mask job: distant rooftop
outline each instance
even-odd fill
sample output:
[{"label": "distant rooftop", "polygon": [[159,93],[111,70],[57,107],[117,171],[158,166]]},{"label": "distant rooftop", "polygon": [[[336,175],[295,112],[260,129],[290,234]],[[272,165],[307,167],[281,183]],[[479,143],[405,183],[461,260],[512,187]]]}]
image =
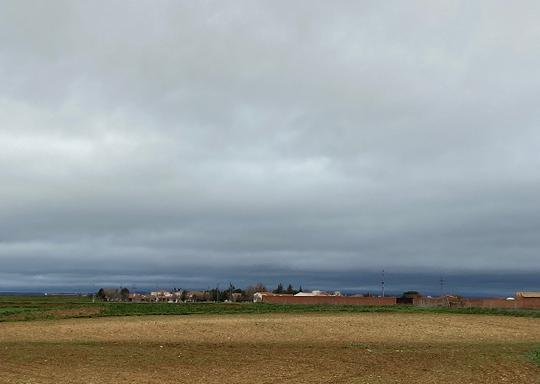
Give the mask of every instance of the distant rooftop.
[{"label": "distant rooftop", "polygon": [[517,292],[516,295],[517,298],[540,298],[540,292]]}]

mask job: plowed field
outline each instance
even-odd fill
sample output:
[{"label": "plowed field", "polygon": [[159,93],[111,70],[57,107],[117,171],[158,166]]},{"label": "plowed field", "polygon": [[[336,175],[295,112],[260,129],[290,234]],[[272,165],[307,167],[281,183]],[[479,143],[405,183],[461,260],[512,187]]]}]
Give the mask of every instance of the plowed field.
[{"label": "plowed field", "polygon": [[124,317],[0,323],[0,383],[527,383],[540,383],[540,368],[528,358],[526,354],[540,347],[540,319],[480,315],[408,314],[359,313],[355,314],[298,314]]}]

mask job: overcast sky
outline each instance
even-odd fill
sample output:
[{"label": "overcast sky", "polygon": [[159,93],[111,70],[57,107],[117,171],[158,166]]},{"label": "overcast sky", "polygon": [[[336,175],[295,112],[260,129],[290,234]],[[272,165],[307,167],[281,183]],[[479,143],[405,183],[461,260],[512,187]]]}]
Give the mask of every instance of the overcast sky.
[{"label": "overcast sky", "polygon": [[[540,274],[540,3],[536,1],[349,1],[13,1],[0,3],[0,290],[34,287],[177,283],[184,286],[203,286],[231,276],[245,282],[309,279],[311,285],[339,285],[341,273],[388,270],[399,273],[456,274]],[[364,287],[366,282],[349,280],[348,287]],[[334,276],[334,284],[321,280],[325,275]]]}]

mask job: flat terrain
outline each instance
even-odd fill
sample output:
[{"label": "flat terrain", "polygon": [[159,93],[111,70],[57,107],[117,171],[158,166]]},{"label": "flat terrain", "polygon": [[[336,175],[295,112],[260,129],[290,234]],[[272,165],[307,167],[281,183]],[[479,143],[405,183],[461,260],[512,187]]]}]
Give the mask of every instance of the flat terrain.
[{"label": "flat terrain", "polygon": [[0,383],[528,383],[540,383],[540,368],[528,356],[540,347],[540,318],[452,314],[408,313],[358,313],[274,314],[112,317],[0,323]]},{"label": "flat terrain", "polygon": [[180,304],[158,303],[118,303],[92,302],[91,297],[77,296],[6,296],[0,295],[0,322],[39,320],[47,320],[71,318],[123,316],[164,315],[259,314],[279,313],[288,314],[327,313],[414,313],[469,314],[477,314],[528,317],[540,318],[540,310],[530,309],[463,308],[453,307],[425,307],[409,305],[375,306],[345,305],[307,305],[252,303],[184,303]]}]

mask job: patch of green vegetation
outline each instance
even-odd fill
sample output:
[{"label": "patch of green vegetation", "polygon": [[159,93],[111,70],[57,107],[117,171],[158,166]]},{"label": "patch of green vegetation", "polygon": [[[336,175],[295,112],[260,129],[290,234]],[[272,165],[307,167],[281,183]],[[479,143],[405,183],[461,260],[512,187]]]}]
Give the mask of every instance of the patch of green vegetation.
[{"label": "patch of green vegetation", "polygon": [[21,308],[19,307],[0,307],[0,322],[5,322],[16,316],[21,319],[21,317],[25,319],[29,316],[26,315],[36,312],[36,313],[40,311],[40,308],[26,307]]},{"label": "patch of green vegetation", "polygon": [[534,362],[540,367],[540,346],[528,354],[529,358]]},{"label": "patch of green vegetation", "polygon": [[92,303],[92,296],[66,295],[43,295],[39,296],[11,295],[0,295],[0,307],[7,306],[9,305],[18,307],[23,306],[54,305],[86,304]]},{"label": "patch of green vegetation", "polygon": [[37,311],[40,309],[38,308],[26,308],[8,307],[0,307],[0,316],[5,315],[17,314],[18,313],[33,311]]},{"label": "patch of green vegetation", "polygon": [[80,317],[76,314],[69,316],[64,316],[56,314],[55,312],[66,310],[93,308],[96,306],[102,307],[103,303],[92,303],[92,298],[85,296],[58,295],[38,296],[16,296],[0,295],[0,322],[9,321],[21,321],[47,319],[52,319],[68,317]]}]

